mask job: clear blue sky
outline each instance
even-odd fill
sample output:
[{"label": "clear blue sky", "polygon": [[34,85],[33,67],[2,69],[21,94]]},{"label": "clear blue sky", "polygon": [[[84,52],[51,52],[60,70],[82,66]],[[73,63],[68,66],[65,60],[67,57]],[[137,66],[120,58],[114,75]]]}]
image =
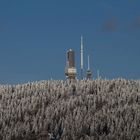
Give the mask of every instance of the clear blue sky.
[{"label": "clear blue sky", "polygon": [[76,65],[79,73],[80,61],[80,36],[83,35],[84,39],[85,63],[87,59],[86,55],[90,53],[91,61],[91,67],[94,73],[94,77],[96,78],[96,72],[99,68],[101,76],[111,79],[121,77],[129,79],[140,79],[140,6],[140,0],[21,0],[1,0],[0,3],[0,84],[10,84],[23,83],[28,81],[47,80],[51,78],[56,79],[64,79],[65,55],[66,50],[70,48],[74,49],[76,53]]}]

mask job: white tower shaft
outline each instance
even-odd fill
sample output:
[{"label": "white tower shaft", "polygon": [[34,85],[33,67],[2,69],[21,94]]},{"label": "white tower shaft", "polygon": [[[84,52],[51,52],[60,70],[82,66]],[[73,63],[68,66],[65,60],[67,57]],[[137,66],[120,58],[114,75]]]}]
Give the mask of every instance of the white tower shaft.
[{"label": "white tower shaft", "polygon": [[83,37],[81,35],[81,69],[83,69]]},{"label": "white tower shaft", "polygon": [[83,79],[83,37],[81,35],[81,79]]}]

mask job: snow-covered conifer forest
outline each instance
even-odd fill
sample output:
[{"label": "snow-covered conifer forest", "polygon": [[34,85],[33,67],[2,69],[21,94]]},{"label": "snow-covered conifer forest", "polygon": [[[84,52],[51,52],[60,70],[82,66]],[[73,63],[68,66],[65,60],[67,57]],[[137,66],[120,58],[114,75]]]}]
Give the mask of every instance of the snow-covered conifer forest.
[{"label": "snow-covered conifer forest", "polygon": [[43,81],[24,84],[18,85],[0,85],[0,140],[140,140],[140,81],[119,79],[115,80],[98,80],[88,81],[85,80],[72,82],[68,81]]}]

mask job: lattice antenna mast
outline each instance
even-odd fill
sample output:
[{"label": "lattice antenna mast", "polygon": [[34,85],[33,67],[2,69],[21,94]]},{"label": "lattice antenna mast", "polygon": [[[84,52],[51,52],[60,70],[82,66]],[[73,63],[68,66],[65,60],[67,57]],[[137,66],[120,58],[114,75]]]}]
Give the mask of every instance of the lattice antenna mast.
[{"label": "lattice antenna mast", "polygon": [[87,73],[87,77],[85,77],[89,80],[93,79],[92,78],[92,73],[90,69],[90,65],[89,54],[88,56],[88,64]]}]

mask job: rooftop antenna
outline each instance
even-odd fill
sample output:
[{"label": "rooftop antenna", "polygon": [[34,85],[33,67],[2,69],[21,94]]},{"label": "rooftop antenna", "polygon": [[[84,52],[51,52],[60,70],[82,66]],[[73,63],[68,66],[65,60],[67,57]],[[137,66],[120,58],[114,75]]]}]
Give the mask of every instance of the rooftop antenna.
[{"label": "rooftop antenna", "polygon": [[83,79],[83,37],[81,35],[81,79]]}]

